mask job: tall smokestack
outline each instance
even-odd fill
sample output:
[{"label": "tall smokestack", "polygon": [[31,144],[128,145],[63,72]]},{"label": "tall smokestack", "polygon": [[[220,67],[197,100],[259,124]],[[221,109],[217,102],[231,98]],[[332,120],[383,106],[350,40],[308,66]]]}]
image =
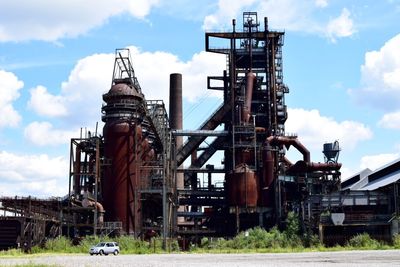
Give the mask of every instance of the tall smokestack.
[{"label": "tall smokestack", "polygon": [[178,130],[182,129],[183,120],[182,119],[182,75],[179,73],[172,73],[174,74],[170,74],[170,94],[169,109],[170,123],[171,129]]},{"label": "tall smokestack", "polygon": [[[183,126],[182,97],[182,74],[178,73],[170,74],[170,95],[169,108],[170,126],[172,130],[181,130]],[[176,180],[177,189],[184,189],[184,173],[178,173],[177,176],[177,182]],[[183,137],[177,135],[176,140],[176,149],[180,149],[183,144]]]}]

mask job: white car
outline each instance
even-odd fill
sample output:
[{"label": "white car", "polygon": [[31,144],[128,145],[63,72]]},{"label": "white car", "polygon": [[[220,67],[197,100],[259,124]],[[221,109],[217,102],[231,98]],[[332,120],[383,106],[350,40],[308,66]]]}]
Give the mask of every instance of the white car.
[{"label": "white car", "polygon": [[98,255],[105,255],[112,254],[117,255],[120,253],[120,249],[118,243],[116,242],[100,242],[102,243],[98,243],[97,245],[90,248],[89,253],[91,255],[95,254]]}]

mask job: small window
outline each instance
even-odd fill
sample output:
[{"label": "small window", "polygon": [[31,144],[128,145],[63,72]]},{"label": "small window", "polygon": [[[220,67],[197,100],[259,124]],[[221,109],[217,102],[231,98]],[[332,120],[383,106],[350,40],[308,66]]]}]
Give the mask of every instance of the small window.
[{"label": "small window", "polygon": [[107,247],[113,247],[114,246],[113,243],[107,243]]}]

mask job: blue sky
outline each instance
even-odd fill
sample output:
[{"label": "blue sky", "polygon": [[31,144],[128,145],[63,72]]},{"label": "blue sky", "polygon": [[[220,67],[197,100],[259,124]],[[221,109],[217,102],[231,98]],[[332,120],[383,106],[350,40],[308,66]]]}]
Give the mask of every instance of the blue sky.
[{"label": "blue sky", "polygon": [[[94,129],[96,121],[100,121],[101,97],[110,87],[115,48],[130,47],[137,76],[147,99],[168,99],[168,81],[170,72],[183,73],[184,101],[184,129],[194,129],[222,102],[219,95],[206,89],[206,75],[220,75],[225,65],[225,57],[204,52],[204,30],[231,30],[231,20],[235,17],[240,24],[243,11],[258,11],[260,19],[268,15],[270,28],[285,31],[285,44],[283,48],[284,82],[291,88],[286,100],[289,110],[289,118],[286,125],[287,133],[297,133],[300,139],[310,150],[314,161],[323,161],[321,150],[324,142],[339,140],[342,149],[340,160],[343,164],[343,178],[364,168],[374,169],[400,156],[400,31],[399,26],[400,0],[365,1],[349,0],[221,0],[217,1],[161,0],[121,0],[109,1],[89,0],[85,1],[16,0],[0,2],[0,195],[60,196],[67,194],[70,137],[79,137],[80,128]],[[300,158],[296,153],[290,152],[292,162]]]}]

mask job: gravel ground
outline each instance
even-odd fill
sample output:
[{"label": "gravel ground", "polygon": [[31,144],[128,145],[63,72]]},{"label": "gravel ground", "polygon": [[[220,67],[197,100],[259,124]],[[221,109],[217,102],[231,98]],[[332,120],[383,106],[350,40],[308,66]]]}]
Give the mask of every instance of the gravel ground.
[{"label": "gravel ground", "polygon": [[340,267],[370,266],[373,267],[400,266],[400,250],[386,250],[382,251],[360,251],[326,252],[290,253],[245,254],[172,254],[150,255],[125,255],[111,256],[67,255],[37,256],[9,258],[4,257],[0,258],[0,266],[9,266],[25,264],[41,264],[61,266],[123,266],[158,267],[162,266],[185,267],[195,266],[196,267],[209,267],[213,266],[224,267],[262,266],[297,267],[331,266]]}]

